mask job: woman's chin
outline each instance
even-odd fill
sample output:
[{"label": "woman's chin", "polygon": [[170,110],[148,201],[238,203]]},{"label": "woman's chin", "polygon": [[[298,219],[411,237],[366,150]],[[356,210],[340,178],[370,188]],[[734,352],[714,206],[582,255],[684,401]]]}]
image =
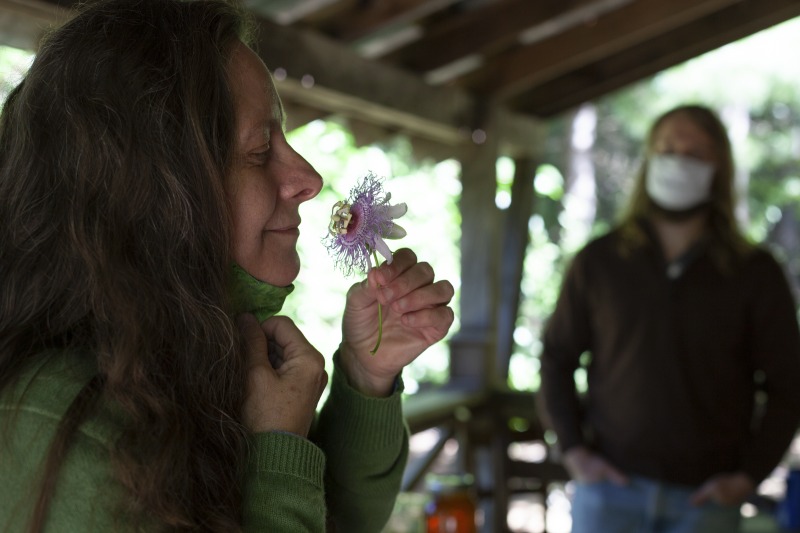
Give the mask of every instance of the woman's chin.
[{"label": "woman's chin", "polygon": [[283,287],[292,284],[298,276],[300,266],[298,257],[295,262],[287,261],[283,261],[278,265],[273,264],[267,267],[261,267],[254,272],[250,272],[254,277],[271,285],[278,287]]}]

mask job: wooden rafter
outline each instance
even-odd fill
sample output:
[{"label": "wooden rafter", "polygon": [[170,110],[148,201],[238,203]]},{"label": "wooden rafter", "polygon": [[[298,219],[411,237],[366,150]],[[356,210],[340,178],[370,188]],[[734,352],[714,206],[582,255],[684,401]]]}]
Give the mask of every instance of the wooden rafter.
[{"label": "wooden rafter", "polygon": [[[356,53],[343,45],[313,32],[285,27],[262,19],[257,50],[271,70],[282,68],[287,72],[287,80],[276,84],[281,96],[289,101],[333,112],[358,113],[361,120],[371,117],[385,125],[395,124],[399,128],[408,129],[451,145],[457,144],[463,137],[462,129],[470,125],[474,102],[469,94],[464,91],[430,87],[417,77],[399,69],[358,57]],[[313,85],[300,83],[304,76],[313,81]]]},{"label": "wooden rafter", "polygon": [[597,0],[565,0],[561,2],[532,2],[528,0],[510,0],[503,2],[491,3],[483,7],[466,12],[456,17],[448,18],[434,25],[427,27],[424,37],[382,58],[417,72],[426,72],[468,56],[492,48],[503,47],[512,43],[522,31],[547,22],[551,23],[571,12],[597,4]]},{"label": "wooden rafter", "polygon": [[[257,50],[270,69],[283,68],[287,75],[286,81],[277,82],[278,90],[284,100],[295,106],[301,105],[362,120],[455,148],[470,144],[470,132],[479,125],[479,102],[466,91],[452,87],[432,87],[415,75],[392,66],[362,58],[346,46],[313,32],[284,27],[262,19]],[[527,152],[535,150],[534,142],[540,138],[541,127],[535,121],[500,110],[498,115],[502,129],[494,133],[502,137],[501,146],[509,150]],[[306,75],[314,84],[301,83]]]},{"label": "wooden rafter", "polygon": [[391,25],[410,22],[431,11],[441,9],[457,0],[373,0],[373,1],[349,3],[346,8],[340,8],[324,17],[317,14],[304,18],[302,23],[346,42],[350,42],[369,34],[378,32]]},{"label": "wooden rafter", "polygon": [[547,117],[620,88],[628,84],[766,28],[800,15],[800,3],[796,0],[742,0],[737,3],[641,43],[638,47],[624,50],[596,64],[583,67],[519,95],[510,103],[514,109],[541,117]]},{"label": "wooden rafter", "polygon": [[635,48],[638,44],[736,3],[742,0],[672,0],[668,2],[653,0],[638,0],[618,10],[608,13],[590,24],[560,33],[543,41],[521,47],[493,59],[490,65],[476,75],[468,75],[462,80],[463,84],[479,92],[490,94],[497,98],[502,98],[517,94],[527,88],[536,86],[556,78],[566,73],[627,49]]}]

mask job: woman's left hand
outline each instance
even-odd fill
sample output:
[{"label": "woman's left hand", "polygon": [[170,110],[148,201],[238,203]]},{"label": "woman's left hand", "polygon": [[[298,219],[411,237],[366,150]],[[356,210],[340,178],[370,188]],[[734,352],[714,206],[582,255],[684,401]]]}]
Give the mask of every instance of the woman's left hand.
[{"label": "woman's left hand", "polygon": [[[343,339],[340,349],[340,361],[351,385],[367,396],[386,396],[392,393],[396,377],[402,370],[426,349],[446,335],[454,319],[454,312],[448,305],[454,294],[453,286],[447,280],[434,282],[434,271],[428,263],[418,262],[415,253],[408,249],[400,249],[393,254],[393,262],[371,270],[365,280],[352,286],[348,292],[343,321]],[[382,340],[375,355],[370,353],[377,341],[379,328],[378,311],[379,302],[382,309]]]}]

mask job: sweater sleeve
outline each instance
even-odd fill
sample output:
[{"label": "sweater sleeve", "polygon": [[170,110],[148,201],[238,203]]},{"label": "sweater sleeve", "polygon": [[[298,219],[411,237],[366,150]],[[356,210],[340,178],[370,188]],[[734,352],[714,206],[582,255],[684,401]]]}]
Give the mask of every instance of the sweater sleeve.
[{"label": "sweater sleeve", "polygon": [[388,520],[401,485],[402,477],[408,455],[408,430],[403,418],[401,400],[402,384],[401,380],[392,395],[386,398],[373,398],[362,395],[350,386],[340,365],[338,352],[334,357],[334,368],[329,397],[321,410],[312,438],[324,450],[327,460],[325,475],[325,486],[329,517],[335,531],[373,533],[380,532]]},{"label": "sweater sleeve", "polygon": [[541,357],[541,388],[539,394],[541,404],[540,409],[547,425],[555,431],[562,451],[584,443],[579,400],[574,381],[574,372],[578,368],[581,354],[590,347],[591,334],[589,310],[586,296],[585,250],[576,256],[566,274],[556,306],[545,328],[543,338],[543,351]]},{"label": "sweater sleeve", "polygon": [[293,434],[279,432],[258,433],[251,437],[247,476],[244,487],[243,532],[283,531],[302,532],[323,532],[325,528],[325,508],[323,482],[325,458],[321,450],[307,439]]},{"label": "sweater sleeve", "polygon": [[800,337],[795,306],[785,275],[780,266],[770,255],[764,253],[758,260],[757,270],[752,277],[755,283],[749,321],[752,333],[751,350],[755,369],[763,374],[763,387],[767,397],[766,406],[757,429],[750,437],[743,449],[743,468],[757,483],[764,479],[779,462],[789,445],[800,423]]}]

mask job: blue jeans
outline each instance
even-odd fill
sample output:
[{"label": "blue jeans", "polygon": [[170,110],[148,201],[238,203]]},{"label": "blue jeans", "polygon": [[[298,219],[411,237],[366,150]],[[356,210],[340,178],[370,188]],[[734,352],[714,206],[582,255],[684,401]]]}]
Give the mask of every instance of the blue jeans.
[{"label": "blue jeans", "polygon": [[573,533],[738,533],[741,518],[739,506],[721,506],[711,502],[698,507],[690,505],[689,499],[695,488],[668,484],[641,477],[631,477],[628,486],[618,486],[606,481],[591,484],[577,483],[572,503]]}]

